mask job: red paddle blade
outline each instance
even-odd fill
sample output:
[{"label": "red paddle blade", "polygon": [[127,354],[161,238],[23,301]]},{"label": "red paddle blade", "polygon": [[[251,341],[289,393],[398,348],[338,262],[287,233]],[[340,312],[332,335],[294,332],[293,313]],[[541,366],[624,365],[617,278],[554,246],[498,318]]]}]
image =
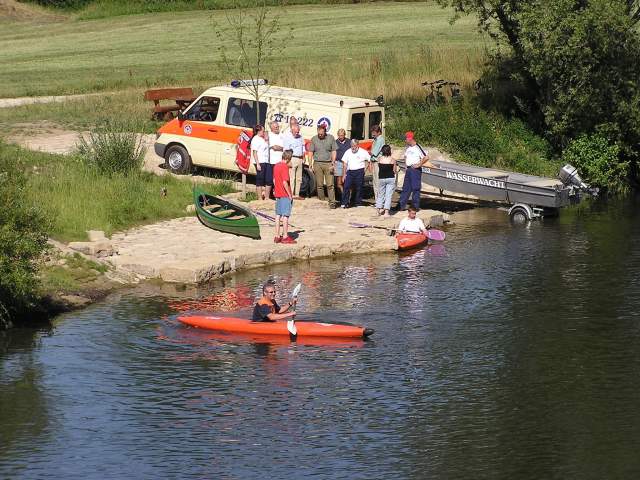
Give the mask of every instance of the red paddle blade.
[{"label": "red paddle blade", "polygon": [[440,241],[444,241],[446,237],[446,236],[445,232],[440,230],[434,229],[428,229],[427,232],[427,237],[431,240]]}]

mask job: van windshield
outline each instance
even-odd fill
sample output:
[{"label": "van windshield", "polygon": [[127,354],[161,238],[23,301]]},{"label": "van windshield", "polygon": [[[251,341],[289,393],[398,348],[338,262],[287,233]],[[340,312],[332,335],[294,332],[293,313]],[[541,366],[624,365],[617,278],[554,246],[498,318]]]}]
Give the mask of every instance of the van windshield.
[{"label": "van windshield", "polygon": [[259,102],[259,121],[256,121],[257,110],[255,101],[251,100],[235,98],[231,97],[229,100],[226,117],[226,124],[231,125],[245,127],[252,127],[258,123],[264,125],[266,117],[267,105],[265,102]]},{"label": "van windshield", "polygon": [[216,120],[220,103],[220,99],[216,97],[211,97],[203,96],[192,105],[185,114],[184,118],[188,120],[208,122],[213,122]]}]

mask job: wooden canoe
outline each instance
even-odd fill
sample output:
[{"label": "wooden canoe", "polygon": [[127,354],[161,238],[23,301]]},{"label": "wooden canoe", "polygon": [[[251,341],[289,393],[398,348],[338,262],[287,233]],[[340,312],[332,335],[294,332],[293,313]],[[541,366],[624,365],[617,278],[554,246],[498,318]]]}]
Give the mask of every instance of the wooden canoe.
[{"label": "wooden canoe", "polygon": [[214,230],[241,236],[245,236],[254,239],[260,239],[260,230],[257,219],[250,209],[237,203],[221,197],[210,195],[196,187],[193,192],[197,218],[202,224]]}]

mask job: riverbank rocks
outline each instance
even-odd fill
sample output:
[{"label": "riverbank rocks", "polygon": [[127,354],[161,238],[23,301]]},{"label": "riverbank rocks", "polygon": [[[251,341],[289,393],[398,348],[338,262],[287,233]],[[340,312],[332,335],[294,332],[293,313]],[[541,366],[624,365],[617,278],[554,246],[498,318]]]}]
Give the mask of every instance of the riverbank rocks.
[{"label": "riverbank rocks", "polygon": [[[379,217],[373,207],[363,207],[347,209],[329,209],[327,203],[312,199],[294,202],[290,233],[297,241],[296,245],[274,244],[275,229],[273,223],[258,216],[262,239],[256,240],[218,232],[205,227],[194,217],[186,217],[139,227],[126,232],[112,235],[114,254],[107,258],[116,271],[128,272],[136,277],[157,278],[166,282],[192,284],[206,282],[238,270],[291,261],[356,254],[376,254],[389,253],[398,248],[395,240],[384,229],[354,228],[349,223],[371,224],[388,229],[394,228],[406,214],[401,212],[387,219]],[[422,210],[419,214],[426,224],[440,224],[448,220],[448,215],[432,210]],[[254,201],[247,204],[253,210],[274,216],[274,201]]]},{"label": "riverbank rocks", "polygon": [[114,255],[114,249],[112,243],[106,239],[104,240],[85,242],[71,242],[67,245],[71,249],[86,255],[97,257],[108,257]]}]

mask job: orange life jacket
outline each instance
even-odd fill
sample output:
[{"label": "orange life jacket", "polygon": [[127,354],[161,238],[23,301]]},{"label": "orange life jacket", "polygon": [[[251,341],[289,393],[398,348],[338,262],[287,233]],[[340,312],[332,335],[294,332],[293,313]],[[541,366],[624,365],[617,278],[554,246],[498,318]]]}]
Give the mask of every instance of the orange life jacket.
[{"label": "orange life jacket", "polygon": [[236,158],[235,162],[239,169],[243,173],[247,173],[249,169],[251,161],[251,153],[250,149],[251,145],[252,133],[251,131],[243,130],[237,140],[237,149]]}]

